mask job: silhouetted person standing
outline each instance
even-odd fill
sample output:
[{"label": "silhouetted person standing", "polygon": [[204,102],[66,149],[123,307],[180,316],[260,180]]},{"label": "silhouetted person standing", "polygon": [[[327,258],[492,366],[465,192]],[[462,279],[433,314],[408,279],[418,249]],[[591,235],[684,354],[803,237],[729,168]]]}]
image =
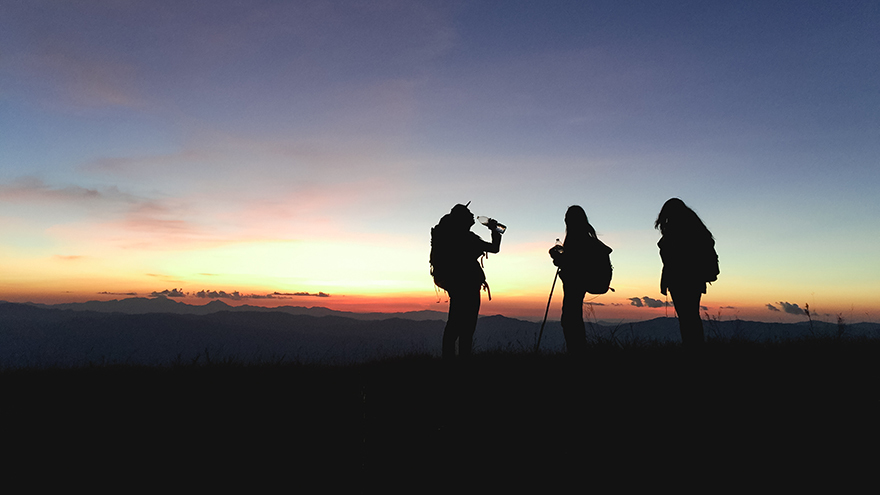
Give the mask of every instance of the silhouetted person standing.
[{"label": "silhouetted person standing", "polygon": [[[582,354],[587,348],[583,310],[584,299],[587,292],[606,293],[610,279],[610,262],[606,268],[595,261],[606,259],[612,250],[598,239],[595,231],[582,207],[575,205],[568,208],[565,215],[566,233],[562,246],[555,246],[549,250],[554,264],[559,267],[559,275],[563,282],[563,299],[561,320],[567,351],[571,354]],[[595,289],[597,276],[605,282],[601,288]],[[607,280],[604,273],[607,269]]]},{"label": "silhouetted person standing", "polygon": [[719,272],[717,255],[714,249],[714,238],[697,214],[678,198],[672,198],[664,204],[655,223],[655,227],[663,234],[658,244],[663,265],[659,291],[665,295],[670,292],[679,321],[683,346],[690,348],[701,345],[704,341],[703,325],[700,316],[700,296],[706,292],[706,284],[716,280]]},{"label": "silhouetted person standing", "polygon": [[449,294],[449,311],[442,342],[442,355],[444,359],[453,359],[455,355],[455,344],[458,340],[459,357],[470,357],[472,350],[472,344],[481,301],[481,289],[486,283],[485,275],[478,259],[486,253],[499,253],[502,234],[496,229],[497,222],[490,219],[487,226],[491,231],[492,243],[486,242],[476,234],[470,231],[470,227],[475,223],[473,215],[466,205],[457,204],[450,213],[443,216],[438,224],[432,229],[431,270],[435,283]]}]

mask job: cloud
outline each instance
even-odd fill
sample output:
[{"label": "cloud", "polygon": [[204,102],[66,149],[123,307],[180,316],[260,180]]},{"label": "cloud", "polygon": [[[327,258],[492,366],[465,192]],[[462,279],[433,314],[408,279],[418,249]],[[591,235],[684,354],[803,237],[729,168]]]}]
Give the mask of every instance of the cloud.
[{"label": "cloud", "polygon": [[[86,211],[86,221],[97,224],[110,233],[110,238],[105,240],[130,244],[133,234],[140,234],[146,244],[179,244],[184,241],[205,239],[209,235],[192,222],[182,219],[188,212],[188,205],[166,198],[159,200],[121,191],[117,186],[93,188],[76,185],[55,186],[33,177],[23,177],[6,184],[0,184],[0,202],[45,206],[65,211]],[[82,235],[84,229],[78,223],[74,228],[62,222],[53,227],[53,231],[71,237]],[[117,236],[118,231],[126,231],[126,235]],[[89,231],[88,236],[95,235]]]},{"label": "cloud", "polygon": [[642,298],[647,307],[652,308],[659,308],[664,306],[667,304],[663,301],[662,301],[648,297],[647,295]]},{"label": "cloud", "polygon": [[648,296],[643,296],[642,298],[634,297],[627,299],[631,301],[630,305],[637,307],[660,308],[670,304],[660,300],[654,299]]},{"label": "cloud", "polygon": [[766,304],[767,309],[774,312],[780,312],[780,310],[776,307],[774,305],[767,303],[769,304]]},{"label": "cloud", "polygon": [[783,311],[789,314],[798,315],[804,315],[805,311],[796,304],[792,304],[787,302],[777,302],[782,308]]},{"label": "cloud", "polygon": [[[0,203],[33,205],[37,208],[50,208],[64,213],[66,217],[55,222],[48,231],[69,240],[75,238],[130,248],[174,249],[195,244],[214,244],[228,242],[231,236],[220,233],[218,228],[205,226],[201,221],[206,219],[204,213],[184,199],[165,196],[160,198],[137,195],[120,190],[118,186],[84,187],[77,185],[51,185],[36,177],[22,177],[13,181],[0,184]],[[97,240],[96,234],[104,237]]]},{"label": "cloud", "polygon": [[[79,165],[83,171],[124,175],[147,178],[154,176],[157,172],[183,174],[197,166],[197,170],[209,170],[212,164],[223,163],[233,149],[239,149],[242,145],[242,139],[226,134],[209,136],[223,143],[223,149],[218,149],[218,144],[212,147],[208,145],[192,147],[191,143],[187,148],[171,153],[160,153],[125,156],[101,156]],[[245,151],[257,153],[261,149],[255,143]],[[202,137],[202,142],[209,139]]]},{"label": "cloud", "polygon": [[85,256],[79,255],[55,255],[54,258],[59,260],[66,261],[77,261],[85,258]]},{"label": "cloud", "polygon": [[285,293],[279,292],[275,292],[267,294],[243,294],[237,291],[226,292],[222,290],[218,291],[210,290],[202,290],[191,294],[198,298],[221,299],[241,300],[250,299],[290,299],[294,297],[332,297],[328,294],[323,292],[314,293],[306,292]]},{"label": "cloud", "polygon": [[150,294],[150,297],[168,297],[179,298],[186,297],[187,294],[180,289],[175,289],[168,290],[168,289],[159,292],[155,291]]},{"label": "cloud", "polygon": [[123,293],[115,292],[102,291],[97,293],[97,294],[102,295],[111,295],[130,296],[137,296],[137,292],[127,292]]},{"label": "cloud", "polygon": [[702,306],[701,304],[700,309],[703,311],[708,311],[708,307],[706,306]]},{"label": "cloud", "polygon": [[192,294],[198,298],[225,299],[238,300],[242,299],[242,295],[237,291],[230,292],[228,293],[224,291],[210,291],[202,290]]},{"label": "cloud", "polygon": [[323,292],[314,293],[304,292],[286,293],[282,293],[274,292],[273,295],[284,296],[295,296],[300,297],[300,296],[323,297],[332,297],[328,294]]},{"label": "cloud", "polygon": [[166,219],[151,217],[131,217],[120,223],[126,230],[168,237],[172,237],[179,240],[198,237],[198,229],[190,222],[184,220],[174,219]]},{"label": "cloud", "polygon": [[137,201],[133,196],[123,193],[117,187],[107,187],[100,190],[95,188],[88,188],[75,185],[60,187],[53,187],[36,177],[22,177],[8,184],[0,184],[0,200],[7,202],[57,202],[87,204],[96,204],[100,202],[131,203]]}]

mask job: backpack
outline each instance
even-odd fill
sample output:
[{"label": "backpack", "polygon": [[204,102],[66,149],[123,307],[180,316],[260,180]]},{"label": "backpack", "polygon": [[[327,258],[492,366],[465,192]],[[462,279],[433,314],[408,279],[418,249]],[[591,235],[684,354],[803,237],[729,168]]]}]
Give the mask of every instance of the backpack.
[{"label": "backpack", "polygon": [[613,269],[610,258],[610,254],[613,250],[596,238],[595,243],[588,252],[588,263],[589,269],[586,273],[585,283],[587,291],[592,294],[604,294],[609,291],[611,282]]},{"label": "backpack", "polygon": [[436,286],[447,291],[461,278],[461,267],[456,259],[456,237],[451,229],[451,218],[449,214],[443,216],[438,224],[431,229],[431,247],[429,259],[430,271]]},{"label": "backpack", "polygon": [[449,286],[449,272],[450,254],[449,256],[448,242],[443,242],[442,229],[438,226],[431,228],[431,248],[429,257],[430,273],[436,286],[442,289],[447,290]]},{"label": "backpack", "polygon": [[449,224],[444,221],[449,215],[442,218],[440,223],[431,229],[431,249],[429,257],[430,272],[436,286],[447,291],[453,286],[474,284],[486,286],[484,273],[480,264],[476,258],[479,254],[467,250],[468,242],[480,239],[473,233],[468,231],[463,236],[450,229]]}]

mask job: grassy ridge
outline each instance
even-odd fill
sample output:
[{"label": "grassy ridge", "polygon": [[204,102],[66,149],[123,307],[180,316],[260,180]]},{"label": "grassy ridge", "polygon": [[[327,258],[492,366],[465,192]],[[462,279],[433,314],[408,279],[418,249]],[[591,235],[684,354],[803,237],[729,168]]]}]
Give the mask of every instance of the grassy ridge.
[{"label": "grassy ridge", "polygon": [[441,486],[467,475],[493,486],[531,482],[552,483],[571,476],[587,478],[592,486],[618,486],[681,482],[685,473],[700,473],[707,481],[734,470],[738,480],[749,480],[758,473],[794,476],[836,462],[857,463],[874,448],[877,414],[880,410],[880,342],[812,339],[784,343],[714,342],[696,356],[673,344],[635,344],[624,347],[596,340],[583,360],[556,354],[491,353],[477,355],[471,362],[450,365],[435,358],[417,355],[346,366],[318,366],[283,363],[239,364],[230,361],[161,367],[109,366],[0,372],[7,432],[5,445],[31,466],[70,467],[76,473],[100,477],[124,473],[130,479],[159,480],[174,473],[207,485],[243,482],[252,488],[280,480],[293,487],[307,478],[331,487]]}]

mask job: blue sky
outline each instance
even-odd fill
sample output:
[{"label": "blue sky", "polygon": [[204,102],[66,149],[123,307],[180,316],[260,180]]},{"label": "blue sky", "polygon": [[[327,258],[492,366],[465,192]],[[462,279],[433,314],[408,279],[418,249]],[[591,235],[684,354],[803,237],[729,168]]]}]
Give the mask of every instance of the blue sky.
[{"label": "blue sky", "polygon": [[0,245],[0,297],[7,300],[93,298],[97,292],[148,292],[173,288],[261,293],[321,291],[340,296],[323,305],[359,300],[364,306],[438,309],[427,269],[428,230],[454,203],[472,201],[474,212],[495,217],[510,226],[500,253],[485,266],[494,294],[483,311],[525,315],[541,313],[553,270],[545,251],[564,233],[563,214],[569,204],[582,204],[600,235],[614,250],[616,293],[596,300],[609,317],[653,318],[652,310],[630,306],[630,297],[658,297],[659,265],[653,221],[665,199],[676,196],[693,206],[716,236],[722,274],[703,300],[710,310],[751,318],[780,319],[765,304],[797,303],[858,320],[878,320],[880,203],[876,200],[880,151],[880,5],[876,2],[204,2],[32,2],[0,4]]}]

